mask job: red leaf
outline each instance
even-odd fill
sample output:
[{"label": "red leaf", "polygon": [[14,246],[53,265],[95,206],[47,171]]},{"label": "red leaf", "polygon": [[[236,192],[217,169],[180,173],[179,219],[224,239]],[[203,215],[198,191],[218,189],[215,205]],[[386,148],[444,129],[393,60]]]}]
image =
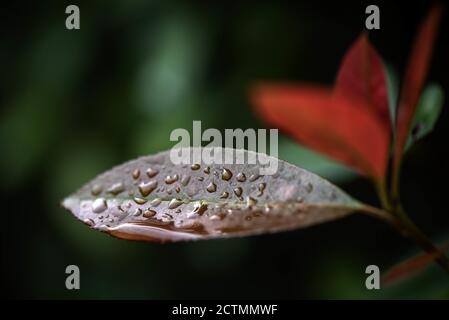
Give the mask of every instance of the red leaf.
[{"label": "red leaf", "polygon": [[370,106],[363,100],[359,100],[354,97],[349,98],[345,96],[333,94],[332,90],[318,87],[282,85],[260,85],[253,92],[253,102],[261,116],[271,125],[281,129],[308,146],[340,161],[364,174],[376,179],[383,179],[386,170],[389,139],[389,133],[384,129],[384,125],[370,110]]},{"label": "red leaf", "polygon": [[442,10],[440,5],[434,5],[423,22],[418,32],[413,45],[411,55],[409,59],[405,74],[404,83],[402,88],[401,97],[398,107],[398,112],[396,128],[396,139],[394,153],[394,168],[396,172],[399,168],[405,144],[407,140],[418,101],[428,70],[431,57]]},{"label": "red leaf", "polygon": [[[398,282],[408,279],[426,270],[435,260],[439,255],[439,251],[434,253],[423,253],[412,257],[394,266],[385,273],[382,277],[382,281],[383,285],[391,285]],[[447,250],[449,244],[447,243],[441,247],[441,250]]]},{"label": "red leaf", "polygon": [[374,115],[379,117],[380,121],[385,125],[386,130],[391,131],[391,124],[389,112],[387,86],[383,63],[381,58],[375,49],[370,43],[366,34],[364,32],[355,42],[345,55],[342,61],[337,78],[335,86],[335,93],[341,94],[361,100],[365,100],[370,110]]}]

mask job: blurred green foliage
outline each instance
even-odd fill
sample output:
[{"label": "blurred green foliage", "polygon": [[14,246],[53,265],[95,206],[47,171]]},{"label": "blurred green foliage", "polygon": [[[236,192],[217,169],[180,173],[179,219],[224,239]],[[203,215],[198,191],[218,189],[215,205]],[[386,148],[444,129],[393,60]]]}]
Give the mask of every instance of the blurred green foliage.
[{"label": "blurred green foliage", "polygon": [[[311,229],[266,236],[195,243],[158,245],[118,240],[90,230],[59,207],[60,200],[96,175],[123,161],[170,148],[169,133],[176,128],[191,128],[193,120],[202,120],[203,127],[230,128],[264,127],[251,112],[247,97],[251,84],[259,80],[289,80],[331,83],[341,57],[362,26],[364,7],[357,2],[342,9],[338,4],[264,2],[237,4],[201,2],[113,1],[107,3],[78,1],[81,11],[81,31],[65,30],[65,3],[43,2],[12,2],[4,11],[0,49],[1,64],[0,171],[3,202],[2,259],[2,293],[10,297],[29,298],[358,298],[400,297],[440,298],[449,291],[441,287],[445,275],[436,269],[415,286],[378,293],[367,291],[364,286],[366,264],[377,264],[382,268],[393,264],[410,247],[384,224],[361,217],[355,217]],[[447,123],[436,129],[436,140],[431,145],[427,140],[413,151],[407,173],[431,160],[434,167],[429,174],[413,175],[403,192],[411,195],[405,201],[412,204],[427,230],[442,233],[449,225],[447,217],[440,217],[439,194],[420,188],[439,171],[447,172],[438,152]],[[376,203],[373,191],[367,183],[349,170],[281,136],[279,153],[281,158],[317,173],[365,201]],[[392,3],[383,8],[383,30],[373,35],[373,40],[400,66],[411,39],[402,36],[415,26],[425,6],[424,2],[411,10],[409,20],[397,16],[405,16],[401,7]],[[75,264],[81,268],[81,291],[69,291],[64,288],[65,266]],[[434,64],[441,69],[448,51],[445,46]],[[418,204],[424,196],[430,204]],[[436,78],[447,80],[447,73]]]}]

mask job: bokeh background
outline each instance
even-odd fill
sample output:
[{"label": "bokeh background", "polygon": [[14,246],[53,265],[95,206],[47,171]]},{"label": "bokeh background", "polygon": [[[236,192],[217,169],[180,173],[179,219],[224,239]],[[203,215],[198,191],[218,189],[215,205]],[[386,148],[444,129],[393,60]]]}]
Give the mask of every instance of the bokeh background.
[{"label": "bokeh background", "polygon": [[[365,267],[376,263],[383,271],[418,250],[381,222],[365,217],[356,216],[304,230],[247,238],[161,245],[119,240],[88,229],[59,206],[61,199],[101,172],[132,158],[170,148],[169,133],[177,127],[191,129],[193,120],[201,120],[204,128],[263,128],[251,111],[247,96],[251,84],[258,80],[291,80],[317,82],[331,85],[343,53],[364,28],[366,2],[313,1],[261,1],[239,4],[226,1],[74,1],[18,1],[2,4],[0,24],[0,100],[1,278],[1,296],[12,298],[135,298],[142,299],[199,298],[449,298],[449,278],[435,266],[411,281],[375,292],[365,290]],[[405,206],[417,223],[435,239],[443,239],[449,232],[447,190],[440,181],[449,178],[447,162],[448,109],[444,108],[435,131],[410,151],[404,164],[403,191]],[[381,10],[381,30],[370,32],[370,38],[389,65],[402,75],[416,26],[430,5],[429,1],[401,2],[377,2]],[[282,137],[279,157],[318,173],[360,199],[373,204],[377,203],[374,191],[367,181],[348,170]],[[444,16],[429,78],[448,88],[448,18]],[[81,30],[65,30],[65,6],[76,3],[81,9]],[[81,271],[81,291],[65,290],[65,266],[77,264]]]}]

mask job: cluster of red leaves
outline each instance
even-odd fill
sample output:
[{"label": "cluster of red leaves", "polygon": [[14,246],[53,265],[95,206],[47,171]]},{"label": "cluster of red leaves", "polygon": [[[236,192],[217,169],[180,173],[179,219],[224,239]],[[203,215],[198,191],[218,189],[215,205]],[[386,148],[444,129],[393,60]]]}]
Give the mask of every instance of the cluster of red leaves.
[{"label": "cluster of red leaves", "polygon": [[388,104],[388,96],[385,69],[382,59],[367,38],[366,34],[362,34],[355,42],[344,57],[334,87],[328,88],[308,85],[262,84],[255,87],[251,97],[258,113],[269,125],[279,128],[300,142],[345,164],[378,182],[383,182],[387,174],[391,144],[394,143],[393,165],[394,171],[399,168],[406,141],[410,131],[415,110],[426,77],[436,33],[441,14],[441,6],[433,6],[421,26],[416,37],[408,63],[397,109],[396,122],[392,129]]}]

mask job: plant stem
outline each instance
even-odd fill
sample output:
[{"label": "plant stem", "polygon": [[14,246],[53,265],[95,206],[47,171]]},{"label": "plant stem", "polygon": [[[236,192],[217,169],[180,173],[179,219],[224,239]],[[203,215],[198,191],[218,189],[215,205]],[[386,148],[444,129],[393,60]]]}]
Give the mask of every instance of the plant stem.
[{"label": "plant stem", "polygon": [[379,182],[375,182],[375,185],[381,202],[382,208],[388,211],[389,211],[391,210],[391,206],[390,199],[388,195],[386,185],[385,180],[383,180]]},{"label": "plant stem", "polygon": [[400,177],[401,165],[399,164],[394,167],[394,169],[391,177],[391,181],[390,190],[391,190],[390,194],[391,194],[389,203],[394,207],[401,207],[400,195],[399,186],[399,179]]},{"label": "plant stem", "polygon": [[367,210],[373,215],[383,219],[391,224],[404,236],[412,240],[425,251],[430,254],[435,255],[435,260],[442,268],[445,271],[449,274],[449,259],[440,249],[436,247],[430,239],[416,226],[403,209],[399,196],[398,180],[399,172],[397,171],[392,180],[392,190],[391,197],[389,197],[384,182],[380,183],[376,183],[378,193],[383,207],[385,211],[377,209],[376,211],[372,209]]},{"label": "plant stem", "polygon": [[415,224],[404,211],[400,205],[397,211],[397,219],[399,223],[400,231],[407,237],[413,240],[425,251],[430,254],[435,255],[435,260],[442,268],[445,271],[449,274],[449,260],[445,253],[438,248],[433,243]]}]

